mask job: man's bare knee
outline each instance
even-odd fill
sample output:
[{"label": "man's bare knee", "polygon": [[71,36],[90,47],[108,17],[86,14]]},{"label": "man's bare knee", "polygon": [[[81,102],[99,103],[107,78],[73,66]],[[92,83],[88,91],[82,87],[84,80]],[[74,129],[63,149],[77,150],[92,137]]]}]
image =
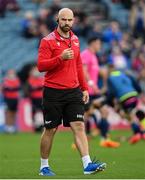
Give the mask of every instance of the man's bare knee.
[{"label": "man's bare knee", "polygon": [[78,121],[74,122],[71,122],[70,124],[73,131],[74,132],[81,132],[85,131],[85,129],[84,122]]},{"label": "man's bare knee", "polygon": [[56,133],[57,129],[58,128],[46,129],[45,127],[44,132],[44,134],[47,136],[54,135]]}]

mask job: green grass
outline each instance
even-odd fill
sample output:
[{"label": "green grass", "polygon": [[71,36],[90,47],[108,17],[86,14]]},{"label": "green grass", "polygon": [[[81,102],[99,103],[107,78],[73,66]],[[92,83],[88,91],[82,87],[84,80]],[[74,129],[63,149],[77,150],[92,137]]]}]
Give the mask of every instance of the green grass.
[{"label": "green grass", "polygon": [[[131,179],[138,178],[136,179],[145,178],[145,142],[142,141],[134,145],[130,145],[126,142],[122,143],[120,148],[116,149],[108,149],[99,147],[99,137],[95,138],[90,141],[90,153],[92,157],[95,156],[102,161],[107,163],[107,167],[104,172],[100,172],[94,175],[83,175],[82,166],[80,158],[78,152],[71,149],[72,138],[72,134],[69,132],[58,132],[55,139],[50,159],[50,163],[52,168],[57,175],[53,178],[61,178],[65,179],[70,178],[79,178],[83,179],[85,178],[90,179],[88,178],[100,179],[104,178],[109,179],[125,179],[123,178]],[[38,171],[40,163],[39,148],[40,134],[20,133],[20,134],[10,135],[0,134],[0,179],[11,178],[16,178],[20,179],[25,178],[39,178],[48,179],[48,177],[42,177],[38,175]],[[118,132],[113,132],[113,136],[116,137],[122,135],[129,136],[130,132],[124,131],[116,131]]]}]

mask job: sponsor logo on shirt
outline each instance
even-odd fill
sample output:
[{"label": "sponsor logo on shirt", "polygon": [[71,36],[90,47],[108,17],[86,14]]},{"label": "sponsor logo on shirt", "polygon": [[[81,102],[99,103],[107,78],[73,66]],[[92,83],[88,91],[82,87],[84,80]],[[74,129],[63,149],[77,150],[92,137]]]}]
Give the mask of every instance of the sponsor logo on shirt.
[{"label": "sponsor logo on shirt", "polygon": [[60,46],[60,42],[57,42],[57,45]]}]

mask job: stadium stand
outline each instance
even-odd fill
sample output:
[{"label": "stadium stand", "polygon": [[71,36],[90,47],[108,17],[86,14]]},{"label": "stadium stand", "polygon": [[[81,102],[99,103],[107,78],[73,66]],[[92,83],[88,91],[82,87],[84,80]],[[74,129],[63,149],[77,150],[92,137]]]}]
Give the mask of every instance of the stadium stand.
[{"label": "stadium stand", "polygon": [[[42,5],[39,6],[39,5],[27,0],[20,0],[18,2],[21,8],[20,12],[17,13],[9,12],[6,13],[6,17],[0,19],[0,37],[1,41],[0,46],[0,50],[1,54],[0,59],[0,66],[2,70],[2,71],[6,71],[8,69],[13,68],[17,70],[19,70],[22,66],[30,61],[36,61],[37,55],[38,39],[36,38],[26,39],[22,37],[21,36],[21,21],[26,11],[30,10],[34,12],[36,12]],[[84,12],[86,12],[93,21],[94,13],[95,9],[97,9],[97,4],[94,2],[90,3],[89,4],[87,0],[80,1],[76,1],[64,0],[61,3],[62,7],[83,8]],[[116,6],[109,0],[103,0],[102,2],[106,4],[109,8],[111,13],[110,16],[111,18],[115,18],[114,17],[126,26],[126,16],[128,15],[127,10],[125,10],[121,4],[117,5],[117,9]],[[86,45],[85,39],[81,37],[80,39],[81,43],[81,50],[82,48],[83,50]],[[51,5],[52,1],[48,0],[47,2],[47,6]],[[117,14],[118,10],[120,11],[119,15]],[[99,4],[98,2],[98,6],[102,6]],[[118,17],[122,15],[122,18]],[[43,4],[44,7],[46,5],[44,4]],[[31,54],[30,52],[31,49]]]}]

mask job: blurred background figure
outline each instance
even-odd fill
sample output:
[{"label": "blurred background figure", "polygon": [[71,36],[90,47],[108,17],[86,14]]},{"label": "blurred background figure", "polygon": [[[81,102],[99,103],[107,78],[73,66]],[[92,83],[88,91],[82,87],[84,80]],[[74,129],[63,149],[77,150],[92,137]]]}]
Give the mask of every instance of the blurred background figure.
[{"label": "blurred background figure", "polygon": [[7,10],[10,11],[14,12],[18,12],[20,10],[20,6],[18,4],[16,0],[0,0],[0,17],[3,18],[4,18]]},{"label": "blurred background figure", "polygon": [[26,38],[30,38],[37,37],[38,35],[38,25],[36,19],[35,20],[34,15],[32,11],[27,11],[25,14],[25,16],[21,23],[22,27],[22,35]]},{"label": "blurred background figure", "polygon": [[19,91],[20,89],[20,83],[19,79],[16,74],[15,70],[9,69],[11,70],[8,70],[5,77],[4,78],[3,85],[2,89],[3,88],[4,99],[6,104],[6,108],[5,117],[6,117],[5,124],[5,132],[8,133],[15,133],[17,129],[16,128],[16,117],[18,102],[20,95]]},{"label": "blurred background figure", "polygon": [[124,70],[124,71],[128,69],[128,64],[129,64],[127,60],[127,58],[122,52],[120,48],[120,47],[115,46],[112,50],[112,51],[108,59],[108,61],[113,63],[116,69],[123,70]]},{"label": "blurred background figure", "polygon": [[39,72],[36,66],[34,66],[30,71],[30,72],[28,80],[28,91],[29,97],[31,101],[32,107],[32,113],[33,127],[35,131],[36,132],[40,132],[42,129],[43,124],[42,105],[42,98],[43,82],[43,78],[41,74]]},{"label": "blurred background figure", "polygon": [[144,133],[141,129],[140,121],[136,122],[135,120],[136,118],[135,111],[137,115],[141,113],[138,112],[142,112],[141,118],[138,118],[142,120],[141,121],[145,118],[144,113],[140,110],[138,110],[138,107],[137,107],[139,99],[139,94],[141,94],[141,89],[137,82],[130,76],[129,76],[122,72],[116,69],[114,65],[110,63],[109,66],[108,86],[108,98],[110,98],[110,100],[114,98],[116,98],[118,104],[115,104],[119,107],[116,107],[117,112],[124,118],[128,119],[134,134],[130,140],[129,142],[132,143],[132,144],[137,142],[143,137],[144,140]]},{"label": "blurred background figure", "polygon": [[3,93],[2,89],[2,85],[0,82],[0,132],[4,130],[5,118],[5,107]]},{"label": "blurred background figure", "polygon": [[139,38],[139,37],[144,39],[145,41],[145,1],[143,0],[138,0],[140,1],[135,1],[135,2],[132,7],[130,13],[130,25],[132,29],[133,33],[133,35],[135,38]]},{"label": "blurred background figure", "polygon": [[[99,110],[100,110],[101,117],[100,120],[98,119],[95,113],[96,109],[93,105],[93,100],[94,100],[101,97],[106,91],[107,89],[107,72],[106,68],[102,67],[99,66],[99,62],[97,56],[95,55],[100,52],[101,48],[101,38],[96,36],[92,36],[94,37],[90,37],[88,41],[88,46],[81,54],[83,65],[84,72],[86,80],[88,83],[90,100],[89,104],[87,104],[85,109],[86,131],[89,136],[91,133],[91,120],[94,120],[94,122],[96,126],[99,130],[100,131],[101,139],[100,145],[104,147],[118,147],[119,145],[119,143],[112,141],[109,138],[108,140],[109,130],[109,124],[107,119],[108,113],[106,106],[102,106]],[[102,83],[102,88],[99,88],[98,84],[99,78],[100,77],[102,77],[103,82]]]},{"label": "blurred background figure", "polygon": [[[90,100],[92,100],[94,99],[102,93],[98,86],[99,75],[101,74],[101,68],[99,66],[98,57],[97,59],[97,54],[101,49],[101,39],[99,37],[93,36],[95,37],[91,37],[88,41],[88,47],[84,50],[82,51],[81,56],[82,59],[84,72],[87,83],[88,81],[89,90]],[[106,84],[105,78],[104,76],[103,82],[104,88]]]},{"label": "blurred background figure", "polygon": [[111,23],[110,21],[109,27],[105,29],[103,33],[103,37],[104,41],[108,43],[112,43],[114,41],[120,41],[122,38],[122,34],[118,21],[112,21]]},{"label": "blurred background figure", "polygon": [[0,0],[0,16],[1,18],[5,17],[5,14],[7,3],[5,0]]}]

